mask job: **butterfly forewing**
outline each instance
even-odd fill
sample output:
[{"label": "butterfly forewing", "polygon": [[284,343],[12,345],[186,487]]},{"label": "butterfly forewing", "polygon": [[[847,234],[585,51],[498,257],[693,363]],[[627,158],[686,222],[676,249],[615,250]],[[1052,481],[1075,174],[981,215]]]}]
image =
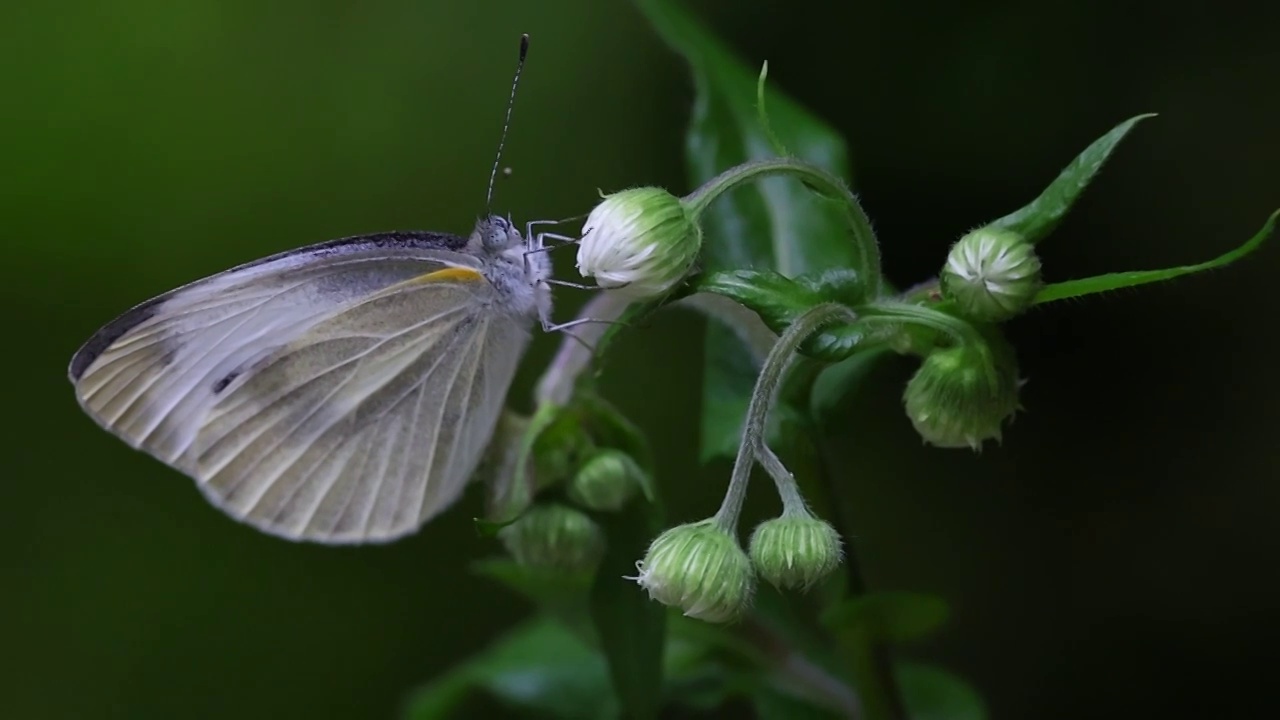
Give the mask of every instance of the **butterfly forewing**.
[{"label": "butterfly forewing", "polygon": [[179,289],[135,309],[102,330],[73,359],[71,373],[82,405],[98,422],[130,443],[194,477],[210,500],[234,516],[275,535],[326,542],[386,541],[410,532],[456,499],[474,469],[499,412],[528,333],[518,318],[492,311],[496,290],[474,269],[474,259],[458,251],[462,238],[423,234],[367,237],[316,246],[244,266]]}]

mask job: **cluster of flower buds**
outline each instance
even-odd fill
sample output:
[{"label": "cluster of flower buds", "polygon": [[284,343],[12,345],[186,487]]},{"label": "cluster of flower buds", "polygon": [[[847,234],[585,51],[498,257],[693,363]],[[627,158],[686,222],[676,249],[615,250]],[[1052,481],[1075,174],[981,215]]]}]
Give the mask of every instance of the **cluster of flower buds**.
[{"label": "cluster of flower buds", "polygon": [[1002,439],[1002,426],[1020,410],[1018,394],[1023,382],[1019,378],[1015,353],[1000,334],[996,324],[1010,319],[1030,308],[1042,287],[1041,265],[1032,242],[1011,230],[990,226],[970,231],[953,245],[938,279],[943,299],[954,303],[959,322],[971,323],[971,331],[963,340],[932,348],[907,386],[903,398],[908,417],[925,442],[939,447],[980,449],[985,441]]},{"label": "cluster of flower buds", "polygon": [[574,447],[584,439],[575,424],[572,432],[566,433],[557,440],[539,445],[543,455],[542,472],[552,472],[556,477],[539,480],[548,484],[564,482],[567,501],[534,500],[515,520],[498,531],[498,536],[510,555],[521,565],[537,568],[570,571],[589,571],[595,568],[603,555],[605,540],[602,528],[587,512],[619,512],[648,482],[647,473],[628,453],[612,448],[596,448],[582,454],[582,460],[575,459],[580,453]]},{"label": "cluster of flower buds", "polygon": [[718,623],[736,621],[751,606],[758,576],[779,589],[809,590],[839,566],[843,556],[839,535],[831,525],[806,513],[794,515],[784,512],[783,516],[760,523],[752,534],[749,552],[743,550],[733,529],[717,517],[677,526],[662,532],[651,544],[643,560],[637,563],[638,575],[632,578],[654,599],[666,605],[680,608],[687,616]]}]

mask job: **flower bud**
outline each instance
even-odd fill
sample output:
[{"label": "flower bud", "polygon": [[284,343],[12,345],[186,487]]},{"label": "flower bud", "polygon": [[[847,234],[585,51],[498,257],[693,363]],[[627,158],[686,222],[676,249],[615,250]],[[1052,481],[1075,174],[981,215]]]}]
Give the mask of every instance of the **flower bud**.
[{"label": "flower bud", "polygon": [[758,574],[779,589],[794,589],[807,590],[833,571],[842,562],[843,552],[839,534],[828,522],[806,515],[785,515],[764,522],[757,526],[750,540],[749,555]]},{"label": "flower bud", "polygon": [[681,608],[685,615],[711,622],[727,622],[737,619],[750,604],[754,593],[755,579],[751,563],[736,537],[712,519],[675,527],[663,532],[652,542],[644,559],[636,565],[640,574],[634,578],[649,594],[650,598],[667,605]]},{"label": "flower bud", "polygon": [[651,297],[665,293],[688,274],[697,258],[701,243],[701,230],[681,200],[661,188],[641,187],[621,191],[607,196],[592,210],[585,223],[577,255],[577,266],[581,276],[594,277],[601,288],[628,288],[628,292],[638,297]]},{"label": "flower bud", "polygon": [[990,439],[1001,440],[1001,424],[1019,409],[1018,392],[1020,385],[1013,350],[998,337],[995,344],[972,343],[935,351],[927,357],[908,384],[904,396],[906,412],[915,428],[927,443],[946,448],[968,447],[979,451],[983,442]]},{"label": "flower bud", "polygon": [[1040,277],[1041,265],[1033,245],[1014,232],[993,228],[981,228],[964,235],[951,249],[940,277],[945,296],[954,300],[963,314],[972,319],[984,322],[999,322],[1015,316],[1030,306],[1041,287]]},{"label": "flower bud", "polygon": [[602,556],[604,548],[603,532],[594,521],[583,512],[564,505],[552,503],[533,505],[517,520],[499,531],[498,536],[508,551],[519,564],[533,567],[572,570],[592,570]]},{"label": "flower bud", "polygon": [[630,456],[620,450],[606,450],[593,455],[579,470],[568,487],[569,497],[581,506],[598,511],[618,511],[632,498],[646,479],[644,472]]}]

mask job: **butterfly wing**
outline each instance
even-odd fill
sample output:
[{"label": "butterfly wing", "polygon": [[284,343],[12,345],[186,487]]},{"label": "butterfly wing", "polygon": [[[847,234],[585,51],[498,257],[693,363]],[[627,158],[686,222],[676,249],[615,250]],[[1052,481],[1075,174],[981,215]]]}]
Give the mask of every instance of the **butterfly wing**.
[{"label": "butterfly wing", "polygon": [[476,466],[496,420],[528,335],[523,319],[502,311],[501,300],[456,237],[419,233],[367,236],[306,248],[227,271],[146,302],[100,330],[73,359],[70,371],[81,404],[105,429],[194,478],[209,500],[229,514],[267,532],[289,538],[334,543],[386,541],[409,533],[457,499]]}]

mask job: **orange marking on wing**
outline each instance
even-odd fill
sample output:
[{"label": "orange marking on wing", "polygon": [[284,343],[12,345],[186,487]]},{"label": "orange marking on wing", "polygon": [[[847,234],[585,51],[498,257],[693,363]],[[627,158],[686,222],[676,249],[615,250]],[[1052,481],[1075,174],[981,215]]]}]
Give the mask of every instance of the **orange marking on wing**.
[{"label": "orange marking on wing", "polygon": [[414,279],[418,282],[450,281],[473,282],[483,280],[484,276],[476,270],[465,268],[452,267],[425,274]]}]

